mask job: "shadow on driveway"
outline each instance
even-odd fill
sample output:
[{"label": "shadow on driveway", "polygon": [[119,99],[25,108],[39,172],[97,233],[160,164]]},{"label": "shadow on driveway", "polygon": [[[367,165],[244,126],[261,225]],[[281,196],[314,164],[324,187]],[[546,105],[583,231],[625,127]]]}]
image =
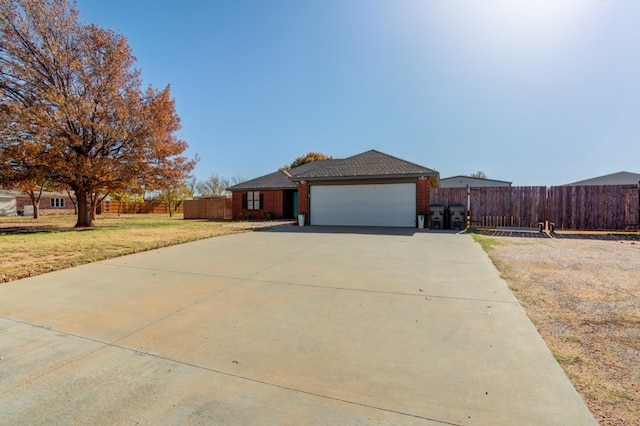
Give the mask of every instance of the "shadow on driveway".
[{"label": "shadow on driveway", "polygon": [[415,228],[395,227],[359,226],[324,226],[318,225],[301,227],[290,224],[282,225],[281,223],[271,227],[267,226],[255,230],[266,232],[288,232],[312,234],[342,234],[365,235],[409,236],[413,236],[417,234],[457,234],[461,231],[449,230],[429,230],[427,229],[419,230]]}]

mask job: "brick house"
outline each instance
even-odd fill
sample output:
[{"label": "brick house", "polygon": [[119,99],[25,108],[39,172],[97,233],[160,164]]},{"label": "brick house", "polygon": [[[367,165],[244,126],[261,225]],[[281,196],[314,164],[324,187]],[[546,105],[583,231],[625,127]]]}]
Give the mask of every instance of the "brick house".
[{"label": "brick house", "polygon": [[233,217],[261,219],[268,213],[274,218],[293,218],[298,213],[305,213],[306,225],[383,226],[415,227],[417,212],[428,212],[429,202],[429,188],[438,186],[439,175],[437,171],[373,150],[347,158],[316,161],[289,170],[276,172],[244,182],[228,188],[232,193]]},{"label": "brick house", "polygon": [[[72,199],[67,193],[43,191],[39,201],[40,214],[49,214],[64,213],[73,214],[75,211],[74,203],[75,199]],[[24,193],[20,193],[16,196],[17,206],[17,211],[24,212],[26,206],[32,205],[32,201],[28,195]]]}]

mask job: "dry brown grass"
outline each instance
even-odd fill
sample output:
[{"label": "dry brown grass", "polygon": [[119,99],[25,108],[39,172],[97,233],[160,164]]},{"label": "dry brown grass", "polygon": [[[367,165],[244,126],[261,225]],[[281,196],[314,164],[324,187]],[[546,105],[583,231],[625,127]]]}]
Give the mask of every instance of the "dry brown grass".
[{"label": "dry brown grass", "polygon": [[74,229],[75,216],[67,215],[48,215],[35,220],[28,217],[0,217],[0,280],[9,281],[86,263],[138,252],[241,231],[240,228],[222,226],[225,222],[198,220],[183,220],[181,215],[171,217],[159,215],[99,215],[94,228],[84,229]]},{"label": "dry brown grass", "polygon": [[629,241],[622,242],[610,241],[504,238],[475,237],[483,246],[542,336],[557,360],[601,425],[640,425],[640,243]]}]

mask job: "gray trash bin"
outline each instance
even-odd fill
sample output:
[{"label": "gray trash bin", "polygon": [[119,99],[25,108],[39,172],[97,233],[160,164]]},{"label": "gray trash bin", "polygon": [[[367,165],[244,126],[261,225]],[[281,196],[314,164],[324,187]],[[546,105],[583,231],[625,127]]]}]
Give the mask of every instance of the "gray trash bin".
[{"label": "gray trash bin", "polygon": [[465,229],[465,206],[461,205],[455,205],[449,207],[449,219],[450,229],[455,230],[461,230]]},{"label": "gray trash bin", "polygon": [[445,207],[444,205],[432,205],[429,207],[430,229],[444,229]]}]

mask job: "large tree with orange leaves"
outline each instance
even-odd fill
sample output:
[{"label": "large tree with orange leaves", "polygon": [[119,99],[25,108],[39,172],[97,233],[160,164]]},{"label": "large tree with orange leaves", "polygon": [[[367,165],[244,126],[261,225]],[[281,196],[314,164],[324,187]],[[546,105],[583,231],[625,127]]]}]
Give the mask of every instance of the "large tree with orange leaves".
[{"label": "large tree with orange leaves", "polygon": [[0,174],[0,185],[6,186],[37,177],[71,189],[77,198],[78,216],[76,226],[91,226],[91,201],[96,194],[123,191],[131,187],[154,189],[170,187],[184,181],[198,159],[189,160],[183,154],[188,145],[175,136],[181,125],[168,85],[163,91],[152,88],[142,89],[138,71],[133,68],[135,60],[124,36],[96,26],[81,23],[74,5],[67,0],[0,0],[0,163],[8,165]]}]

